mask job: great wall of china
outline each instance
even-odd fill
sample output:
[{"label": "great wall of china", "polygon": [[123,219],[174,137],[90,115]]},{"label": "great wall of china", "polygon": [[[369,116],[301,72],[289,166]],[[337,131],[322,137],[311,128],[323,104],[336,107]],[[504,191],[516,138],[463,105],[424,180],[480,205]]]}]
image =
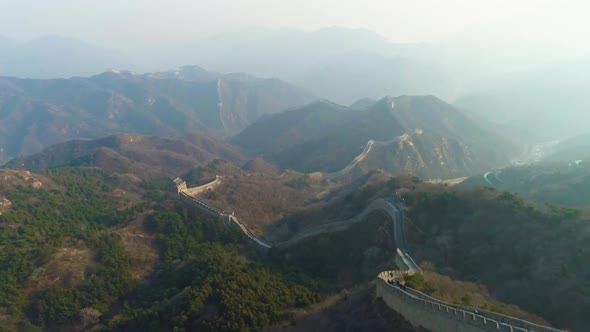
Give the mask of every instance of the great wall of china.
[{"label": "great wall of china", "polygon": [[[377,141],[372,139],[367,142],[362,152],[355,157],[349,164],[340,170],[333,172],[329,172],[317,171],[306,174],[313,178],[319,178],[327,180],[331,180],[345,175],[357,167],[369,154],[374,148],[381,147],[385,147],[391,144],[396,143],[411,142],[412,137],[423,135],[423,130],[419,129],[413,129],[413,134],[404,134],[400,136],[393,137],[392,139],[384,141]],[[399,123],[404,123],[394,111],[395,107],[395,102],[392,98],[390,105],[392,114],[397,118]],[[289,172],[294,170],[286,170],[279,176],[282,177]],[[412,132],[406,124],[403,125],[407,132]]]},{"label": "great wall of china", "polygon": [[179,196],[182,201],[187,203],[207,214],[217,219],[230,225],[238,226],[245,235],[260,246],[266,249],[272,248],[272,245],[257,237],[242,223],[239,220],[232,212],[223,211],[204,202],[193,196],[197,194],[206,191],[211,190],[221,183],[221,177],[216,175],[216,179],[210,182],[200,186],[188,188],[185,181],[179,178],[174,179],[174,183],[176,184]]},{"label": "great wall of china", "polygon": [[492,312],[447,303],[428,296],[418,291],[405,287],[401,289],[393,281],[398,280],[403,276],[422,272],[410,255],[405,237],[404,224],[404,209],[402,203],[394,199],[386,199],[380,198],[373,201],[359,214],[351,219],[326,224],[310,228],[299,233],[285,242],[271,244],[255,236],[233,213],[220,210],[192,196],[207,190],[211,190],[221,182],[221,177],[217,175],[215,180],[203,185],[191,188],[187,188],[185,181],[179,178],[174,179],[181,200],[227,224],[238,226],[244,234],[261,248],[265,250],[273,248],[285,248],[290,247],[306,239],[319,235],[343,231],[365,220],[367,215],[374,211],[383,211],[391,217],[393,223],[394,237],[397,248],[394,261],[400,270],[382,272],[377,276],[376,287],[376,296],[382,299],[391,308],[400,314],[414,326],[421,326],[433,332],[478,332],[485,331],[530,332],[560,332],[561,330],[539,325],[512,317],[502,315]]}]

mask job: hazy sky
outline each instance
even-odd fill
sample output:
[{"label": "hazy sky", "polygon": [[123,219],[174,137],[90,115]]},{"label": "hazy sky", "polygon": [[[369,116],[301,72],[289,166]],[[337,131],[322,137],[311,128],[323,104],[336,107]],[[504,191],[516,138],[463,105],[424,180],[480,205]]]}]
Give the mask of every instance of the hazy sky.
[{"label": "hazy sky", "polygon": [[44,34],[56,34],[77,38],[107,47],[122,49],[166,43],[186,42],[221,32],[235,30],[246,27],[292,27],[312,30],[332,26],[361,27],[373,30],[396,42],[411,42],[438,39],[476,25],[502,30],[511,30],[534,39],[552,38],[572,41],[579,38],[587,38],[590,28],[586,20],[590,6],[581,0],[414,0],[239,0],[22,0],[0,0],[0,35],[22,40],[31,39]]}]

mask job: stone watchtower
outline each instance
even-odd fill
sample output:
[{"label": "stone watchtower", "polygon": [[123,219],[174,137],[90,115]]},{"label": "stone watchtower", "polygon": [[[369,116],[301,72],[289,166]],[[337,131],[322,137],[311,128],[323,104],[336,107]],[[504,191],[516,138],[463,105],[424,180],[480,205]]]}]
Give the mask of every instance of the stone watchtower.
[{"label": "stone watchtower", "polygon": [[177,188],[179,194],[187,191],[187,186],[186,181],[182,179],[179,177],[177,177],[177,178],[173,180]]}]

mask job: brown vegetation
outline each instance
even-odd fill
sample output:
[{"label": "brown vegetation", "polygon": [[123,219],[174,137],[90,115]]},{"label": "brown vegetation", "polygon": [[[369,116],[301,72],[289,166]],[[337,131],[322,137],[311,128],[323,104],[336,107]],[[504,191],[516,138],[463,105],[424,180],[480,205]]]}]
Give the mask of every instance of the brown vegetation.
[{"label": "brown vegetation", "polygon": [[221,184],[213,190],[199,194],[199,198],[221,210],[232,211],[256,234],[265,234],[268,227],[275,224],[280,220],[315,202],[321,193],[336,187],[337,186],[320,180],[316,180],[304,174],[293,172],[288,172],[281,176],[259,172],[247,173],[228,163],[219,160],[209,165],[198,169],[200,180],[192,182],[205,183],[207,179],[212,179],[218,174],[222,175]]},{"label": "brown vegetation", "polygon": [[46,265],[35,270],[28,280],[36,292],[49,287],[55,286],[63,288],[72,288],[81,284],[92,272],[96,265],[96,250],[87,247],[86,243],[81,240],[76,241],[68,240],[64,246],[56,251]]},{"label": "brown vegetation", "polygon": [[464,306],[475,307],[494,312],[518,318],[546,326],[551,325],[545,319],[524,310],[515,305],[504,303],[494,298],[486,286],[472,282],[455,280],[434,271],[434,267],[423,261],[422,268],[433,269],[433,270],[424,270],[424,278],[434,289],[428,295],[448,303]]},{"label": "brown vegetation", "polygon": [[143,177],[158,177],[183,174],[196,166],[204,165],[218,158],[240,163],[243,158],[238,150],[219,140],[200,133],[194,133],[181,138],[162,138],[151,136],[122,134],[94,140],[80,139],[70,141],[52,146],[36,154],[16,159],[6,165],[11,168],[26,169],[37,172],[64,165],[87,166],[99,167],[114,173],[139,175]]},{"label": "brown vegetation", "polygon": [[126,254],[133,263],[130,269],[131,274],[133,279],[138,280],[145,280],[153,271],[160,258],[156,242],[156,235],[146,230],[146,224],[154,211],[146,211],[137,217],[128,224],[114,230],[114,232],[120,235],[124,243]]}]

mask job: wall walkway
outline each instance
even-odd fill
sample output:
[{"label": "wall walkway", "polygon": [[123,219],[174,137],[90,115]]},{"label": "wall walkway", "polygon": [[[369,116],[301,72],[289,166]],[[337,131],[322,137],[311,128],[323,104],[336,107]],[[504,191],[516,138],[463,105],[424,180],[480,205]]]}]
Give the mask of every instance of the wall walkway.
[{"label": "wall walkway", "polygon": [[240,222],[233,212],[224,211],[210,205],[192,196],[198,193],[212,189],[221,183],[221,177],[216,175],[216,179],[208,183],[201,186],[190,188],[186,188],[186,182],[179,178],[175,179],[174,181],[177,187],[181,201],[185,202],[207,214],[234,225],[238,226],[245,235],[263,248],[268,249],[272,247],[272,245],[254,235],[247,227],[247,226]]},{"label": "wall walkway", "polygon": [[481,331],[542,332],[558,332],[562,330],[539,325],[526,321],[492,312],[446,303],[409,288],[400,289],[393,281],[403,276],[404,272],[398,271],[384,271],[378,275],[376,290],[378,297],[382,298],[387,305],[404,316],[409,322],[416,326],[422,326],[434,332],[472,331],[476,332]]}]

